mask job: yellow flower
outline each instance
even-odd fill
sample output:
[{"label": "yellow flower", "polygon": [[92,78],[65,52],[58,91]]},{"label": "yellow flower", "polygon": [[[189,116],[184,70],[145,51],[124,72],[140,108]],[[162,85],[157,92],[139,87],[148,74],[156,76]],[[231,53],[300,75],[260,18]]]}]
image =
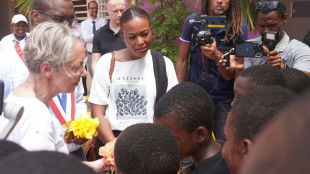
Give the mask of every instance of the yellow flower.
[{"label": "yellow flower", "polygon": [[89,116],[81,115],[73,121],[71,121],[65,124],[68,128],[69,133],[71,131],[72,131],[74,136],[75,136],[78,138],[83,138],[90,139],[94,136],[97,136],[98,133],[96,128],[99,126],[99,119],[97,118],[90,118]]},{"label": "yellow flower", "polygon": [[110,169],[112,173],[115,169],[114,156],[114,148],[116,140],[116,138],[112,141],[111,141],[104,146],[99,148],[99,155],[102,156],[103,156],[103,158],[111,163],[113,165],[110,168]]}]

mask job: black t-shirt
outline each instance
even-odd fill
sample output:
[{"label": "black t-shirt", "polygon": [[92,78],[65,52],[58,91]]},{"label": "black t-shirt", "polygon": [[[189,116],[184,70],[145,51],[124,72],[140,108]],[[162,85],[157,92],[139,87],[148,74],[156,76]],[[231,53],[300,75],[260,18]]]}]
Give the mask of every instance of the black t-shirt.
[{"label": "black t-shirt", "polygon": [[110,52],[120,50],[126,48],[126,46],[122,38],[121,38],[119,33],[114,33],[114,31],[110,29],[109,22],[107,24],[102,27],[98,30],[96,32],[93,39],[93,48],[92,53],[101,53],[101,55],[103,55]]},{"label": "black t-shirt", "polygon": [[215,155],[211,157],[206,159],[199,164],[191,173],[192,174],[230,174],[230,171],[225,161],[222,156],[221,151]]}]

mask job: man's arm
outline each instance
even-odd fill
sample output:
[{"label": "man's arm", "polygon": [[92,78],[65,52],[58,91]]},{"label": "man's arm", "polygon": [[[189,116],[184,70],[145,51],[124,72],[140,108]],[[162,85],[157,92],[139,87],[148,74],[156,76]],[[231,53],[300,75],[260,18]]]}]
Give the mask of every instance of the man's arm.
[{"label": "man's arm", "polygon": [[[298,41],[293,39],[287,48],[290,48],[290,51],[292,55],[291,59],[293,59],[293,67],[302,71],[307,75],[310,77],[310,47]],[[290,59],[289,57],[286,58]],[[287,56],[289,56],[288,54]]]},{"label": "man's arm", "polygon": [[189,53],[190,45],[189,43],[181,42],[180,50],[179,55],[176,62],[176,72],[177,78],[180,83],[184,81],[185,81],[186,77],[188,61],[188,57]]},{"label": "man's arm", "polygon": [[91,103],[90,108],[91,106],[91,114],[93,118],[96,117],[98,118],[100,122],[98,128],[97,127],[98,133],[98,137],[103,144],[105,144],[115,139],[115,137],[110,126],[110,125],[104,116],[104,115],[107,105],[99,105]]},{"label": "man's arm", "polygon": [[[11,91],[13,91],[12,87],[11,89],[11,84],[9,79],[8,79],[10,72],[8,67],[10,67],[6,65],[4,61],[4,58],[0,60],[0,70],[1,68],[0,75],[0,80],[2,80],[4,84],[3,95],[3,100],[5,100],[8,96]],[[1,116],[1,112],[0,110],[0,114]],[[0,92],[2,92],[1,90]]]},{"label": "man's arm", "polygon": [[[214,60],[217,64],[221,59],[223,59],[221,52],[216,48],[216,43],[215,38],[211,44],[207,44],[200,47],[202,51],[203,54],[210,59]],[[234,78],[235,74],[233,69],[226,69],[225,67],[221,66],[219,66],[219,71],[221,75],[222,75],[225,80],[230,80]]]},{"label": "man's arm", "polygon": [[101,56],[101,53],[92,53],[92,63],[91,67],[92,65],[92,69],[93,75],[95,71],[95,67],[97,63]]},{"label": "man's arm", "polygon": [[81,29],[82,35],[84,42],[88,43],[92,43],[94,35],[93,33],[90,33],[88,27],[90,26],[87,26],[86,21],[83,21],[81,24]]}]

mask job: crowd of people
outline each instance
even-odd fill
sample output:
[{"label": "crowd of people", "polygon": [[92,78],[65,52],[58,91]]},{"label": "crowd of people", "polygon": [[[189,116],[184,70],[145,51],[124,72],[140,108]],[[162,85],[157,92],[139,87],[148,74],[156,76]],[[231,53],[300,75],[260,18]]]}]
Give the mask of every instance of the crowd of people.
[{"label": "crowd of people", "polygon": [[[145,10],[139,7],[126,8],[126,0],[107,0],[105,8],[109,15],[109,20],[97,17],[99,4],[95,1],[88,2],[87,7],[90,17],[81,23],[81,28],[77,27],[77,20],[71,0],[34,0],[31,15],[32,32],[27,33],[28,21],[22,14],[13,15],[12,22],[13,33],[3,38],[0,43],[0,78],[4,83],[4,101],[17,103],[24,107],[24,113],[6,140],[0,140],[0,173],[69,173],[95,173],[110,169],[111,163],[99,155],[99,148],[117,138],[114,149],[115,173],[120,174],[142,173],[147,174],[196,174],[209,173],[213,174],[280,173],[310,173],[307,135],[310,126],[308,109],[310,80],[310,49],[306,42],[307,35],[303,42],[290,38],[283,28],[288,19],[286,5],[281,1],[258,1],[256,5],[257,27],[261,36],[250,41],[262,41],[264,53],[261,57],[237,57],[233,54],[226,55],[227,50],[248,39],[248,26],[242,22],[240,0],[202,0],[200,13],[191,14],[184,22],[179,54],[175,67],[170,59],[159,51],[151,50],[152,34],[151,18]],[[75,137],[71,143],[64,142],[64,136],[66,129],[63,125],[82,115],[87,115],[87,105],[84,97],[86,89],[82,82],[88,72],[92,80],[89,98],[91,117],[99,119],[98,135],[91,140],[95,147],[96,159],[87,159],[83,145],[88,140]],[[199,20],[200,15],[215,16],[225,16],[227,20],[227,28],[209,29],[213,37],[210,42],[201,44],[196,37],[202,33],[190,24],[192,20]],[[0,131],[8,123],[4,117],[0,115]],[[274,39],[267,38],[268,33],[274,35]]]}]

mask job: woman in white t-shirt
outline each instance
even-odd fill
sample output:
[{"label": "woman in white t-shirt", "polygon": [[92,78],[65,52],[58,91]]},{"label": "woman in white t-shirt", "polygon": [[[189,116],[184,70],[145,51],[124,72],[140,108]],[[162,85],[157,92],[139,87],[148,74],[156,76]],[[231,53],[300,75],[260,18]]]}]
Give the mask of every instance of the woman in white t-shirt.
[{"label": "woman in white t-shirt", "polygon": [[[127,48],[103,55],[98,62],[96,66],[90,94],[89,102],[91,103],[91,109],[92,115],[100,119],[100,124],[98,129],[99,133],[99,138],[104,144],[116,138],[114,134],[123,130],[129,126],[138,123],[149,123],[153,122],[153,109],[155,104],[156,92],[156,85],[152,57],[150,49],[151,44],[152,30],[150,24],[150,19],[147,13],[141,8],[136,7],[127,9],[120,18],[120,34],[125,43]],[[164,61],[166,66],[166,73],[168,81],[167,90],[178,83],[173,64],[169,58],[164,57]],[[112,58],[114,55],[115,61]]]}]

